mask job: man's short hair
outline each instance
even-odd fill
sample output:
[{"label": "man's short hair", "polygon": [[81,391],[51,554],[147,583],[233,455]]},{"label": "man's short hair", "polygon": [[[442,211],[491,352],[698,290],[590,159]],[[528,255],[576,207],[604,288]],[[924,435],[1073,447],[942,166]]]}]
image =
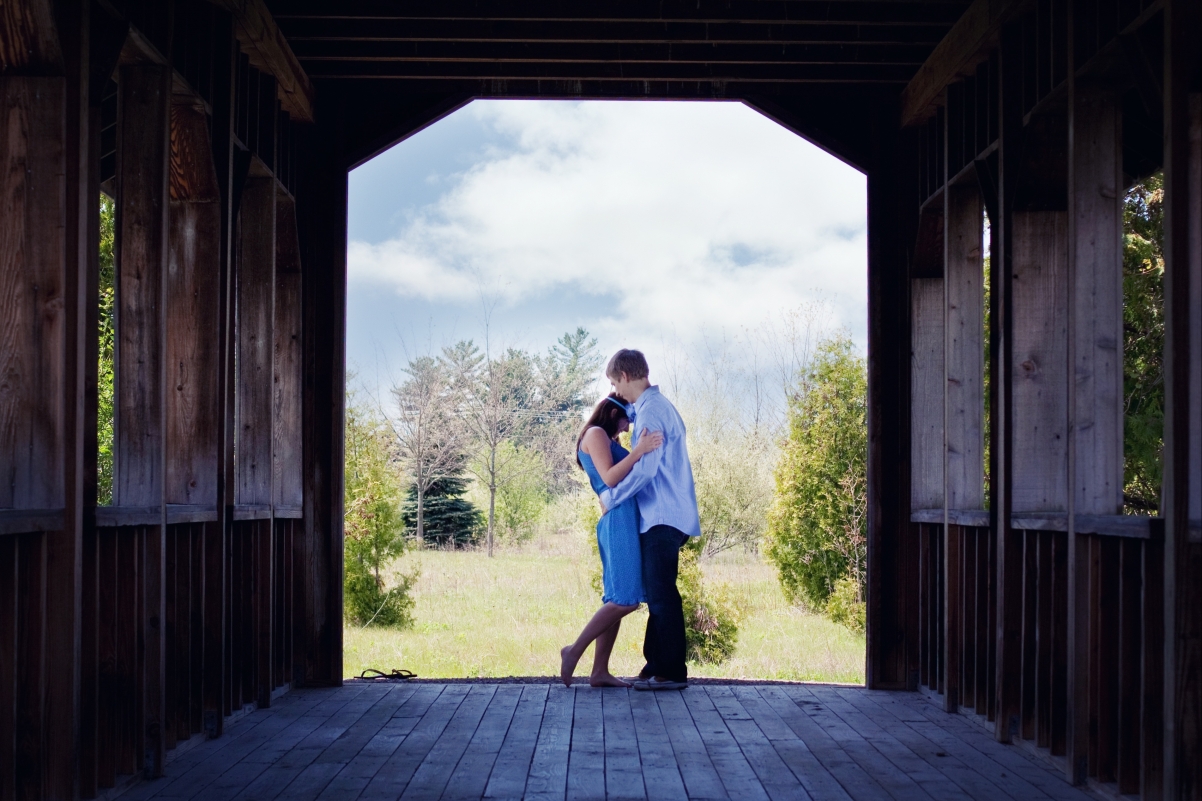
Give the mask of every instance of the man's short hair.
[{"label": "man's short hair", "polygon": [[627,380],[646,379],[649,374],[649,367],[643,354],[639,350],[621,349],[612,356],[606,368],[606,376],[612,379],[619,379],[624,373]]}]

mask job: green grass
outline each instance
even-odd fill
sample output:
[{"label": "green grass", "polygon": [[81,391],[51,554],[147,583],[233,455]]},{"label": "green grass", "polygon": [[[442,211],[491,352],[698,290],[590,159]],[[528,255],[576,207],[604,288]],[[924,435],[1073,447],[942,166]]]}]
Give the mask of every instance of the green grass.
[{"label": "green grass", "polygon": [[[573,640],[600,602],[590,585],[591,562],[596,558],[579,535],[557,534],[544,537],[521,548],[503,548],[490,560],[483,551],[416,551],[406,554],[396,568],[407,572],[419,566],[421,574],[416,586],[415,627],[406,631],[348,626],[345,631],[344,671],[350,677],[369,667],[381,669],[404,668],[431,678],[550,676],[558,673],[558,649]],[[780,591],[773,568],[753,555],[736,555],[702,563],[708,586],[726,582],[730,596],[741,610],[739,644],[734,657],[722,665],[690,665],[690,675],[700,677],[825,681],[860,683],[864,682],[865,638],[819,616],[789,605]],[[642,609],[626,617],[610,663],[615,675],[632,676],[642,667],[641,646],[647,613]],[[576,673],[586,677],[592,657],[590,648]]]}]

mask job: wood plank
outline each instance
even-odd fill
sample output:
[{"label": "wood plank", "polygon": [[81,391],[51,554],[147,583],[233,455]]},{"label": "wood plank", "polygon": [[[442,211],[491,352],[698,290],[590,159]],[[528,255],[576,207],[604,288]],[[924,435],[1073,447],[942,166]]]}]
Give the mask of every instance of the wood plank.
[{"label": "wood plank", "polygon": [[435,801],[441,797],[454,768],[471,742],[496,691],[496,685],[473,684],[451,719],[409,781],[401,798],[406,799]]},{"label": "wood plank", "polygon": [[97,646],[97,786],[103,788],[113,787],[116,775],[117,743],[119,738],[118,679],[116,670],[118,637],[117,632],[118,585],[117,574],[118,555],[117,534],[113,529],[96,529],[98,580],[97,615],[98,621]]},{"label": "wood plank", "polygon": [[606,796],[605,773],[605,743],[601,693],[574,689],[575,696],[567,770],[566,799],[583,801],[593,799],[605,801]]},{"label": "wood plank", "polygon": [[45,535],[40,533],[18,534],[17,554],[16,662],[15,733],[14,784],[17,798],[42,798],[45,791],[44,763],[49,733],[46,729],[45,712],[46,669],[45,656],[46,570]]},{"label": "wood plank", "polygon": [[441,797],[445,799],[478,799],[483,797],[495,764],[512,723],[517,724],[514,716],[523,691],[522,685],[502,685],[497,687],[471,740],[468,744],[462,757],[451,773]]},{"label": "wood plank", "polygon": [[[782,717],[776,708],[762,697],[755,687],[745,686],[735,686],[732,692],[756,723],[759,729],[772,744],[781,759],[811,798],[818,799],[849,799],[850,797],[830,771],[820,762],[794,730]],[[782,707],[788,715],[787,708]]]},{"label": "wood plank", "polygon": [[786,765],[751,715],[734,695],[731,686],[708,686],[705,690],[756,777],[764,792],[774,801],[778,799],[810,799],[810,795]]},{"label": "wood plank", "polygon": [[1098,745],[1097,778],[1104,782],[1114,782],[1117,774],[1119,675],[1120,595],[1121,591],[1119,541],[1099,538],[1100,553],[1099,604],[1095,608],[1098,619],[1098,685],[1097,704],[1095,708]]},{"label": "wood plank", "polygon": [[1011,782],[1004,781],[1005,773],[992,777],[977,769],[983,761],[979,755],[970,752],[954,755],[900,718],[916,718],[913,713],[900,716],[893,710],[901,704],[881,704],[880,695],[849,689],[838,689],[837,694],[858,713],[859,717],[851,716],[843,718],[860,729],[880,729],[879,736],[891,737],[934,770],[951,782],[972,799],[1013,799],[1017,801],[1026,801],[1032,797],[1043,797],[1039,791],[1033,796],[1026,789],[1016,790]]},{"label": "wood plank", "polygon": [[1068,535],[1056,533],[1052,535],[1051,555],[1052,591],[1052,644],[1051,689],[1049,701],[1051,720],[1051,733],[1050,752],[1055,756],[1065,755],[1067,751],[1068,701],[1069,676],[1068,672],[1070,640],[1069,605],[1069,580]]},{"label": "wood plank", "polygon": [[403,749],[396,753],[379,771],[367,786],[360,797],[364,801],[375,799],[396,799],[414,776],[438,741],[470,689],[468,685],[446,685],[406,738]]},{"label": "wood plank", "polygon": [[274,339],[276,227],[276,186],[273,178],[250,178],[243,191],[240,209],[240,237],[237,291],[238,336],[237,465],[236,504],[270,504],[272,500],[272,399]]},{"label": "wood plank", "polygon": [[547,799],[562,799],[566,796],[569,755],[573,724],[575,697],[575,690],[552,685],[548,691],[542,722],[527,778],[524,798],[539,801]]},{"label": "wood plank", "polygon": [[639,692],[626,688],[606,688],[601,690],[602,709],[604,726],[605,796],[608,801],[616,801],[620,799],[645,799],[651,797],[645,786],[640,758],[639,743],[631,706],[632,696]]},{"label": "wood plank", "polygon": [[957,711],[961,702],[962,656],[962,619],[963,611],[961,559],[962,527],[949,525],[943,527],[943,560],[940,566],[944,586],[942,648],[942,663],[941,668],[944,680],[944,711]]},{"label": "wood plank", "polygon": [[1123,319],[1122,246],[1123,231],[1122,116],[1118,95],[1112,85],[1075,80],[1072,84],[1069,145],[1070,181],[1069,206],[1070,291],[1073,308],[1071,392],[1075,473],[1073,477],[1074,509],[1077,514],[1120,515],[1123,505],[1123,428],[1124,400],[1122,354]]},{"label": "wood plank", "polygon": [[911,299],[912,303],[911,412],[911,507],[915,509],[931,509],[944,507],[944,358],[944,308],[942,278],[919,278],[912,281]]},{"label": "wood plank", "polygon": [[191,586],[189,616],[190,643],[189,648],[191,657],[188,701],[189,705],[189,734],[198,734],[203,731],[204,677],[204,642],[205,558],[204,543],[206,524],[194,524],[189,526],[191,539],[190,546]]},{"label": "wood plank", "polygon": [[993,0],[975,0],[922,65],[903,91],[901,99],[901,120],[903,126],[915,125],[930,115],[949,84],[963,76],[971,74],[976,65],[987,59],[990,51],[996,46],[1004,23],[1015,16],[1026,4],[1022,2],[997,2]]},{"label": "wood plank", "polygon": [[293,118],[305,122],[313,122],[313,87],[263,0],[218,0],[218,4],[230,11],[236,21],[237,38],[251,56],[251,62],[257,68],[274,76],[278,83],[280,101]]},{"label": "wood plank", "polygon": [[295,202],[287,195],[277,194],[277,211],[276,280],[274,336],[273,461],[274,468],[273,487],[275,506],[299,509],[303,506],[303,448],[301,394],[303,377],[301,325],[302,319],[301,275],[296,220]]},{"label": "wood plank", "polygon": [[255,657],[254,676],[255,690],[254,697],[260,708],[270,707],[273,687],[272,675],[275,620],[273,614],[273,597],[276,578],[274,567],[274,549],[275,531],[271,519],[247,524],[251,527],[248,533],[255,553],[254,558],[253,602],[254,608],[254,649]]},{"label": "wood plank", "polygon": [[166,503],[217,506],[219,407],[217,374],[220,368],[219,342],[212,334],[218,323],[220,298],[221,216],[220,195],[208,132],[208,120],[203,109],[176,104],[171,105],[168,257],[167,262],[167,315],[170,322],[166,344],[169,384],[166,413],[167,462],[166,469]]},{"label": "wood plank", "polygon": [[1068,366],[1068,324],[1066,312],[1068,301],[1068,218],[1065,213],[1050,211],[1026,211],[1014,213],[1013,274],[1014,353],[1011,368],[1014,384],[1013,505],[1020,512],[1066,512],[1068,507],[1068,419],[1066,370]]},{"label": "wood plank", "polygon": [[649,798],[680,801],[688,797],[666,725],[654,693],[636,692],[629,696],[629,701],[641,768],[643,784]]},{"label": "wood plank", "polygon": [[[831,707],[841,704],[833,688],[794,686],[784,689],[787,695],[836,742],[840,744],[860,767],[875,779],[896,799],[922,799],[930,797],[929,792],[916,780],[928,778],[921,774],[913,776],[903,770],[898,770],[892,759],[901,759],[902,755],[889,743],[883,750],[878,744],[868,740],[864,734],[847,724]],[[912,766],[916,765],[912,760],[901,760]]]},{"label": "wood plank", "polygon": [[4,592],[0,602],[0,799],[15,799],[15,746],[16,736],[15,717],[17,693],[18,612],[20,600],[19,590],[18,537],[2,537],[0,541],[0,588]]},{"label": "wood plank", "polygon": [[956,527],[961,546],[961,556],[959,563],[961,603],[960,624],[960,675],[960,706],[975,709],[977,702],[977,640],[980,633],[977,627],[977,538],[975,530],[967,527]]},{"label": "wood plank", "polygon": [[155,65],[122,66],[120,72],[116,225],[115,236],[117,314],[115,452],[113,503],[119,506],[159,506],[163,503],[165,447],[163,424],[166,377],[163,344],[166,338],[165,273],[167,248],[170,69]]},{"label": "wood plank", "polygon": [[63,140],[63,79],[6,77],[0,80],[0,112],[5,120],[0,137],[0,197],[0,365],[4,381],[0,391],[0,476],[0,508],[59,509],[64,506],[63,437],[63,362],[67,320],[63,304],[65,256],[63,238],[44,233],[59,230],[64,223]]},{"label": "wood plank", "polygon": [[1163,791],[1164,725],[1165,710],[1164,706],[1165,654],[1162,637],[1156,635],[1165,629],[1165,609],[1163,594],[1165,565],[1163,541],[1150,541],[1144,545],[1141,609],[1143,614],[1142,625],[1145,633],[1141,650],[1141,671],[1142,677],[1140,705],[1140,793],[1145,798],[1155,798]]},{"label": "wood plank", "polygon": [[535,749],[540,736],[548,690],[547,685],[524,685],[512,721],[493,766],[483,794],[483,798],[520,798],[523,794]]},{"label": "wood plank", "polygon": [[1053,579],[1052,540],[1055,534],[1050,531],[1030,535],[1035,539],[1036,577],[1035,664],[1035,723],[1036,745],[1045,748],[1050,747],[1052,734],[1052,689],[1055,679],[1052,668],[1054,635],[1052,620],[1053,612]]},{"label": "wood plank", "polygon": [[1035,740],[1035,722],[1037,685],[1039,680],[1036,657],[1037,635],[1037,579],[1037,532],[1022,531],[1023,559],[1022,584],[1023,597],[1022,616],[1022,638],[1020,722],[1019,734],[1024,739]]},{"label": "wood plank", "polygon": [[118,586],[114,619],[116,631],[116,656],[114,665],[117,747],[116,774],[134,774],[137,769],[137,754],[136,747],[140,722],[136,717],[137,699],[141,682],[138,674],[137,643],[139,631],[138,598],[141,575],[139,568],[138,535],[135,529],[122,529],[115,532],[117,551],[116,571],[112,579]]},{"label": "wood plank", "polygon": [[984,375],[983,350],[983,211],[980,191],[975,182],[951,185],[945,195],[945,292],[946,336],[945,369],[946,387],[945,406],[946,456],[945,464],[947,508],[957,510],[978,510],[983,508],[983,426],[984,404],[982,379]]},{"label": "wood plank", "polygon": [[177,616],[178,583],[177,544],[176,532],[173,528],[167,534],[164,544],[164,606],[163,629],[164,646],[163,657],[164,690],[163,729],[164,749],[170,751],[176,747],[178,738],[176,704],[178,689],[178,676],[180,665],[178,649]]},{"label": "wood plank", "polygon": [[654,694],[671,743],[682,778],[689,798],[723,799],[729,796],[681,694],[673,692]]},{"label": "wood plank", "polygon": [[857,801],[868,799],[888,799],[898,797],[880,782],[888,777],[877,776],[865,767],[853,752],[806,713],[784,688],[776,686],[758,687],[758,692],[807,747],[823,768],[838,780],[845,792]]},{"label": "wood plank", "polygon": [[1141,542],[1123,541],[1118,544],[1119,554],[1119,565],[1117,669],[1117,715],[1114,721],[1117,735],[1116,780],[1121,793],[1130,794],[1138,793],[1140,788],[1140,697],[1142,684],[1141,657],[1143,635],[1142,618],[1142,592],[1143,556]]},{"label": "wood plank", "polygon": [[702,741],[706,746],[706,751],[726,790],[727,795],[741,799],[767,799],[768,795],[746,759],[722,717],[706,693],[683,693],[684,700]]}]

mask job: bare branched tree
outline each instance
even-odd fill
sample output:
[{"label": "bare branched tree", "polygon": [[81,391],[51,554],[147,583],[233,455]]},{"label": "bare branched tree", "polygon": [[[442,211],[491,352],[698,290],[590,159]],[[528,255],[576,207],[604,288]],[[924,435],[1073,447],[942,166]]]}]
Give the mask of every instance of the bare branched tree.
[{"label": "bare branched tree", "polygon": [[532,358],[524,352],[510,349],[495,358],[487,350],[483,353],[469,340],[444,350],[443,358],[455,377],[459,419],[477,454],[477,458],[469,461],[468,468],[488,492],[487,539],[488,556],[493,556],[496,528],[496,499],[498,490],[526,473],[530,468],[518,462],[518,449],[502,447],[507,441],[518,445],[538,415],[540,403]]},{"label": "bare branched tree", "polygon": [[412,359],[404,369],[405,378],[392,390],[396,403],[396,412],[388,418],[393,435],[396,455],[403,464],[414,483],[416,499],[416,535],[420,541],[424,536],[424,503],[427,492],[439,481],[457,474],[465,460],[466,433],[455,414],[459,401],[460,386],[452,366],[443,360],[428,356]]}]

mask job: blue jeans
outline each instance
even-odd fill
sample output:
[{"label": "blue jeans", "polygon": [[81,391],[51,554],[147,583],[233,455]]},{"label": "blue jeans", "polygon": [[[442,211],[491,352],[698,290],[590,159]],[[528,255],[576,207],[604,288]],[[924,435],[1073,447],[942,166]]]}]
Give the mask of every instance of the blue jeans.
[{"label": "blue jeans", "polygon": [[658,525],[641,534],[640,539],[644,590],[649,613],[643,650],[646,665],[640,675],[644,677],[658,676],[674,681],[687,681],[685,627],[681,597],[677,588],[677,579],[680,547],[689,539],[682,532],[672,526]]}]

